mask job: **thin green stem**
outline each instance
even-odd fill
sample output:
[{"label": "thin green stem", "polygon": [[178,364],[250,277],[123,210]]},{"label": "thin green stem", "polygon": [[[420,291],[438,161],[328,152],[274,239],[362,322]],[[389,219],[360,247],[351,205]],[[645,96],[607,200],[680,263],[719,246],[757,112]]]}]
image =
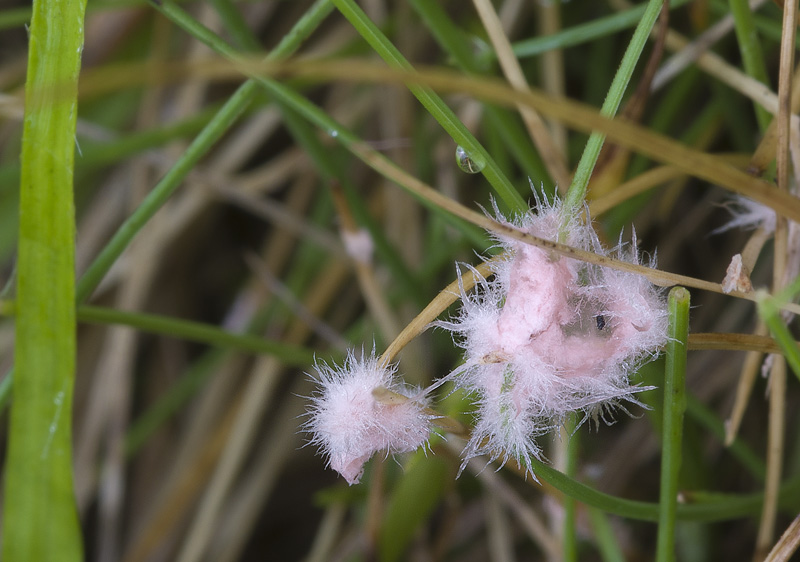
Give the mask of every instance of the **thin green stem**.
[{"label": "thin green stem", "polygon": [[[279,104],[296,112],[338,141],[369,165],[373,165],[361,151],[355,149],[363,144],[358,136],[332,118],[323,110],[290,88],[271,79],[255,75],[251,78],[262,86],[267,93]],[[239,54],[212,31],[202,25],[181,9],[173,5],[165,5],[162,9],[163,13],[175,23],[186,31],[205,43],[218,53],[236,63],[239,59]],[[451,213],[445,212],[436,204],[427,199],[417,196],[422,203],[456,226],[477,244],[484,243],[484,234],[458,218],[454,219]],[[291,115],[286,112],[287,122],[291,122]],[[516,196],[521,201],[521,196],[516,192]],[[520,208],[528,209],[526,205]]]},{"label": "thin green stem", "polygon": [[689,316],[690,296],[688,291],[682,287],[675,287],[669,293],[669,323],[665,370],[661,477],[659,521],[656,556],[657,562],[669,562],[675,559],[675,525],[677,513],[678,484],[681,461],[683,426],[683,419],[686,408],[686,395],[685,388],[687,345],[689,326]]},{"label": "thin green stem", "polygon": [[[602,116],[610,118],[616,114],[625,91],[648,38],[663,6],[663,0],[650,0],[628,46],[600,111]],[[571,184],[565,196],[565,217],[573,216],[583,203],[591,176],[605,140],[605,134],[598,132],[593,132],[590,136],[576,170]]]},{"label": "thin green stem", "polygon": [[[745,72],[750,76],[769,86],[769,80],[761,46],[748,0],[729,0],[730,10],[735,22],[735,30]],[[760,105],[755,103],[755,111],[761,132],[765,131],[773,117]]]}]

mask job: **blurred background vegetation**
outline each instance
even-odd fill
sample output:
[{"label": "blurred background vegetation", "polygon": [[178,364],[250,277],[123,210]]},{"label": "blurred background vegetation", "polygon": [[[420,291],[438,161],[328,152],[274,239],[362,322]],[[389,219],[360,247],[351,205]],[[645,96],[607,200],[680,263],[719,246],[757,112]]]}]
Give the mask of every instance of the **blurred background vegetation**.
[{"label": "blurred background vegetation", "polygon": [[[73,443],[75,489],[87,561],[372,560],[650,560],[656,547],[656,524],[578,503],[573,553],[564,554],[563,493],[518,474],[514,467],[468,470],[457,480],[459,442],[436,440],[428,453],[370,461],[363,482],[350,488],[307,446],[300,428],[312,384],[312,359],[341,360],[346,346],[382,351],[411,319],[455,277],[455,262],[475,264],[495,251],[487,234],[415,199],[361,161],[341,138],[350,134],[443,194],[474,209],[532,198],[532,191],[564,194],[590,132],[542,115],[544,131],[558,158],[543,156],[516,107],[492,105],[466,92],[442,92],[442,99],[494,161],[473,154],[478,167],[500,170],[502,179],[462,171],[455,156],[458,143],[437,121],[443,112],[421,105],[403,84],[341,76],[319,79],[291,69],[305,60],[382,62],[359,28],[325,2],[279,0],[192,0],[173,4],[88,0],[74,175],[77,228],[76,263],[79,277],[148,196],[160,193],[153,218],[131,227],[136,235],[79,312]],[[772,182],[776,147],[756,158],[775,111],[780,71],[782,3],[764,1],[753,15],[740,0],[680,0],[656,24],[619,109],[623,119]],[[688,405],[679,485],[686,503],[709,503],[702,521],[678,521],[676,545],[680,561],[763,558],[798,511],[800,458],[797,381],[791,376],[781,398],[767,399],[767,379],[756,375],[734,447],[723,444],[747,353],[735,350],[691,351],[687,367]],[[739,231],[711,234],[729,219],[730,191],[642,154],[607,142],[589,186],[588,199],[600,236],[612,246],[635,225],[641,251],[657,255],[660,269],[719,283],[751,234]],[[530,89],[600,108],[646,4],[615,0],[507,0],[492,3]],[[478,87],[486,77],[505,78],[483,20],[471,2],[361,0],[362,11],[414,67],[462,73]],[[653,409],[617,413],[614,426],[581,427],[575,435],[573,478],[609,495],[658,502],[662,397],[656,389],[641,398]],[[28,4],[6,0],[0,14],[0,249],[5,299],[13,298]],[[203,42],[201,23],[238,52],[287,60],[276,83],[342,126],[321,127],[274,89],[246,86],[247,103],[239,103],[245,78]],[[755,304],[714,293],[692,291],[691,332],[754,333],[758,330]],[[401,372],[416,385],[446,374],[459,362],[459,353],[447,334],[432,329],[415,340],[400,356]],[[782,506],[774,523],[763,523],[761,502],[768,465],[783,468]],[[366,228],[376,247],[372,263],[359,263],[348,254],[339,234]],[[6,316],[0,325],[0,370],[13,367],[14,320]],[[751,276],[755,287],[772,285],[773,244],[767,241]],[[769,412],[785,421],[784,451],[768,462]],[[565,470],[565,440],[554,436],[545,448],[552,464]],[[456,412],[469,407],[469,397],[443,392],[441,411]],[[639,381],[661,387],[663,360],[644,366]],[[737,511],[713,502],[719,493],[749,501]],[[761,356],[749,359],[749,372],[761,372]],[[214,138],[197,137],[211,123],[217,127]],[[768,93],[754,101],[753,79]],[[506,179],[517,195],[497,191]],[[236,101],[225,122],[216,118]],[[788,253],[800,251],[790,238]]]}]

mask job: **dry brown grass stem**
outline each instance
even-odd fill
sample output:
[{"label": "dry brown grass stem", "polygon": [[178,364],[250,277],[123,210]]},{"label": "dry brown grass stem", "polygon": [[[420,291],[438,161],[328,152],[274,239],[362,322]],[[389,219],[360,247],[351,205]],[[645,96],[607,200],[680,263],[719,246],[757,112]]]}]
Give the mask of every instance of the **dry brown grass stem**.
[{"label": "dry brown grass stem", "polygon": [[[669,138],[632,123],[605,118],[595,109],[565,98],[553,98],[533,88],[526,92],[519,92],[496,80],[485,77],[478,79],[442,69],[421,69],[415,72],[392,69],[372,63],[357,60],[323,61],[297,60],[271,63],[238,60],[234,63],[214,59],[197,66],[187,63],[174,64],[170,76],[176,80],[199,73],[220,78],[241,75],[301,76],[318,81],[343,80],[373,83],[409,83],[425,85],[444,93],[469,93],[487,101],[513,107],[520,102],[583,132],[602,131],[610,141],[628,148],[664,164],[670,164],[693,176],[746,196],[773,209],[779,214],[800,223],[800,200],[787,193],[773,189],[773,184],[745,173],[726,163],[723,159],[691,149]],[[87,76],[81,83],[85,85],[84,93],[113,90],[142,83],[142,77],[132,76],[132,67],[128,66],[114,69],[106,68],[100,74]]]},{"label": "dry brown grass stem", "polygon": [[[761,560],[770,549],[775,532],[779,495],[779,491],[784,455],[786,399],[786,361],[782,355],[775,355],[770,375],[767,457],[767,471],[764,502],[756,542],[755,558]],[[779,191],[790,193],[790,130],[792,87],[792,77],[794,70],[795,39],[797,28],[797,0],[791,0],[784,3],[783,22],[779,69],[778,108],[776,117],[777,139],[777,182]],[[777,216],[774,237],[773,292],[777,293],[784,287],[789,244],[788,237],[788,225],[785,217]]]}]

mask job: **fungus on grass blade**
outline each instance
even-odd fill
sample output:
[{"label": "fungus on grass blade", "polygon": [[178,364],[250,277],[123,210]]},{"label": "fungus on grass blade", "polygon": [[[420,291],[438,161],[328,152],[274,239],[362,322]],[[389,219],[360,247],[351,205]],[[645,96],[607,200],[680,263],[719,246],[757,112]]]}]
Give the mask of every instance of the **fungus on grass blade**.
[{"label": "fungus on grass blade", "polygon": [[427,409],[420,390],[405,385],[397,380],[395,366],[383,366],[373,352],[367,357],[362,350],[360,359],[350,350],[342,368],[316,363],[315,368],[319,375],[320,392],[312,398],[312,403],[304,429],[312,434],[310,443],[318,446],[332,468],[341,474],[351,485],[360,481],[365,463],[377,452],[392,454],[412,451],[425,444],[428,439],[434,417]]},{"label": "fungus on grass blade", "polygon": [[[447,377],[477,395],[478,419],[465,452],[466,459],[482,454],[505,462],[511,458],[529,468],[531,459],[541,457],[535,438],[559,424],[569,412],[580,411],[595,419],[623,400],[637,403],[634,394],[647,388],[629,384],[630,374],[646,359],[654,357],[666,340],[667,312],[663,292],[641,276],[577,261],[512,239],[498,238],[498,244],[506,250],[507,259],[496,262],[492,280],[480,278],[476,291],[468,295],[462,290],[462,309],[457,319],[437,324],[456,334],[465,352],[465,362]],[[498,220],[533,235],[552,240],[562,239],[567,244],[604,255],[612,254],[631,263],[639,263],[635,239],[629,246],[621,243],[610,253],[602,247],[591,225],[564,215],[559,199],[538,203],[539,214],[530,212],[510,222],[495,209]]]}]

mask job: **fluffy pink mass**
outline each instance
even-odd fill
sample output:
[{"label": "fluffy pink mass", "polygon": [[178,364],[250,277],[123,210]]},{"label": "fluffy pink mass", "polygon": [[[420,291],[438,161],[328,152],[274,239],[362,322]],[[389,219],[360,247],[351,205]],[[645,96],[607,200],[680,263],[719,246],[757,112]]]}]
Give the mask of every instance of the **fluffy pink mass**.
[{"label": "fluffy pink mass", "polygon": [[[508,256],[495,265],[493,280],[481,279],[474,294],[462,294],[462,311],[456,320],[438,324],[460,336],[460,344],[465,350],[465,363],[448,377],[477,395],[478,419],[466,452],[467,458],[486,453],[493,459],[512,459],[529,466],[530,458],[538,458],[540,450],[533,439],[553,428],[568,413],[577,410],[594,417],[621,400],[636,401],[633,394],[645,388],[629,385],[629,375],[646,359],[655,356],[666,341],[667,312],[662,293],[642,277],[570,259],[515,240],[499,239]],[[607,256],[591,225],[563,219],[560,201],[539,203],[539,214],[529,213],[511,223],[498,214],[499,219],[537,237],[556,240],[562,227],[565,243]],[[631,246],[620,245],[611,253],[617,258],[638,264],[635,237]]]},{"label": "fluffy pink mass", "polygon": [[[394,366],[381,366],[375,355],[357,357],[350,352],[342,369],[322,364],[315,365],[319,376],[320,393],[312,398],[312,405],[304,428],[312,434],[311,444],[317,444],[331,467],[338,472],[352,485],[360,481],[364,465],[375,452],[400,453],[415,450],[426,442],[430,434],[432,416],[426,412],[426,405],[420,401],[421,393],[396,381]],[[379,399],[385,389],[397,394],[394,399]]]}]

